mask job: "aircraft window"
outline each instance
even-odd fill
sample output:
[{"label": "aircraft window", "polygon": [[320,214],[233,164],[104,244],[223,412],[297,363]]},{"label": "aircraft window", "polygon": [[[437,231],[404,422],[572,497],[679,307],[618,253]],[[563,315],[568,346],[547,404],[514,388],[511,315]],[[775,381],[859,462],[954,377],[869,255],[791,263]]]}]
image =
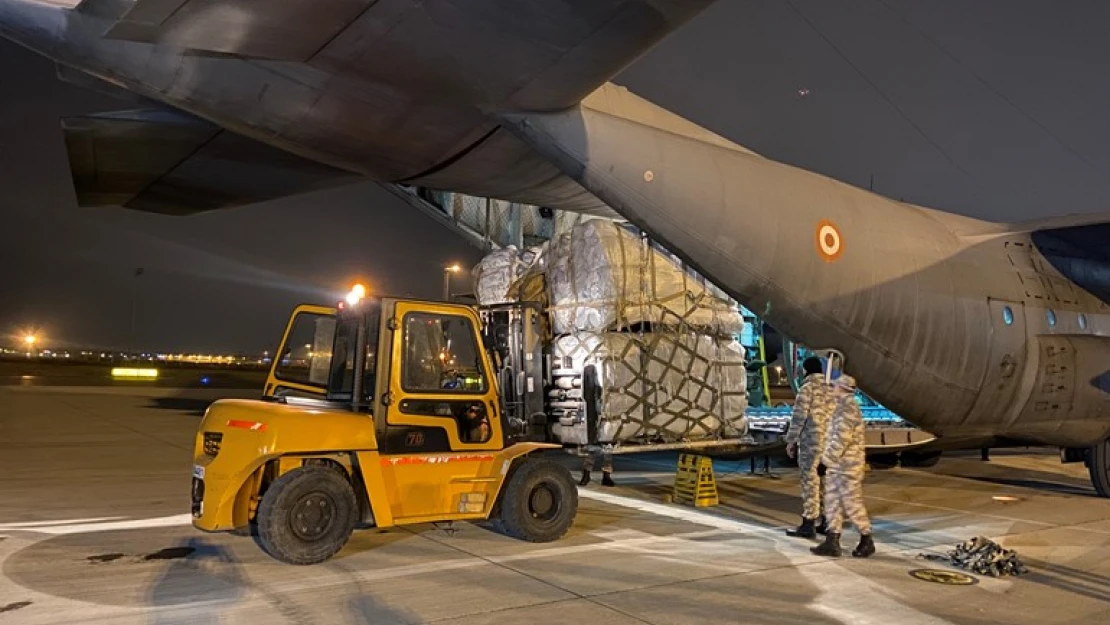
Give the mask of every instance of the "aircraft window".
[{"label": "aircraft window", "polygon": [[1056,325],[1057,321],[1056,314],[1052,309],[1048,309],[1046,313],[1048,323],[1050,327]]},{"label": "aircraft window", "polygon": [[328,381],[332,347],[336,331],[336,320],[333,316],[308,313],[300,313],[296,317],[277,360],[274,365],[274,375],[281,381],[317,386],[325,386]]},{"label": "aircraft window", "polygon": [[1004,323],[1007,325],[1012,325],[1014,320],[1013,311],[1009,306],[1005,306],[1002,312]]},{"label": "aircraft window", "polygon": [[489,388],[473,326],[469,319],[456,315],[439,315],[414,313],[404,316],[404,359],[402,363],[402,387],[407,392],[444,394],[467,393],[484,393]]},{"label": "aircraft window", "polygon": [[1087,329],[1087,319],[1084,313],[1080,313],[1078,316],[1078,322],[1080,329]]}]

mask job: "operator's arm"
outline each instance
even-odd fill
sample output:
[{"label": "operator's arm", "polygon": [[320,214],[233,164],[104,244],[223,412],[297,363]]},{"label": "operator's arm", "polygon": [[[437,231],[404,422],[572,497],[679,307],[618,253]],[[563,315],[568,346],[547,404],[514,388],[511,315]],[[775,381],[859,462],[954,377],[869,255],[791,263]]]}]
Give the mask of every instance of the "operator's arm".
[{"label": "operator's arm", "polygon": [[806,382],[800,389],[793,405],[792,415],[790,425],[785,439],[788,444],[796,444],[801,436],[801,430],[807,419],[812,402],[813,388],[813,382]]},{"label": "operator's arm", "polygon": [[845,418],[847,410],[837,406],[834,410],[829,422],[821,456],[821,462],[826,466],[836,466],[839,460],[844,454],[855,433],[850,424]]}]

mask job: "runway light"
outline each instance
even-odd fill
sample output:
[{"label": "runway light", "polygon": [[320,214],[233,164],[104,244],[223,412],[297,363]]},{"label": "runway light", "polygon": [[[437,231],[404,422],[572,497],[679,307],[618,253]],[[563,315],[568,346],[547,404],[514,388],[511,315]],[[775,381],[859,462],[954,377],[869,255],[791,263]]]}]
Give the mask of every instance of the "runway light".
[{"label": "runway light", "polygon": [[138,368],[117,367],[112,369],[111,372],[113,378],[130,379],[156,379],[159,374],[158,369]]}]

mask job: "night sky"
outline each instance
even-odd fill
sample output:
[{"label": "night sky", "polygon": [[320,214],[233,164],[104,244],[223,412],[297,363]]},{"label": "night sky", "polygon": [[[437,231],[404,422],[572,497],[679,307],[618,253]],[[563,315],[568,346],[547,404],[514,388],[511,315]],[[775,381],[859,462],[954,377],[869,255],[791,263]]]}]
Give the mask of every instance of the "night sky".
[{"label": "night sky", "polygon": [[[1098,1],[964,0],[719,0],[718,4],[641,59],[616,80],[632,90],[766,156],[868,188],[892,197],[987,219],[1011,221],[1110,208],[1110,122],[1110,83],[1103,78],[1110,63],[1110,3]],[[471,266],[480,256],[464,241],[371,183],[192,218],[170,218],[116,209],[78,209],[74,204],[58,117],[121,108],[121,104],[57,82],[51,63],[0,40],[0,265],[0,336],[39,326],[50,345],[127,345],[133,288],[138,288],[137,342],[147,349],[254,352],[272,348],[290,307],[302,301],[327,302],[357,275],[379,292],[435,297],[441,292],[442,266],[455,260]]]}]

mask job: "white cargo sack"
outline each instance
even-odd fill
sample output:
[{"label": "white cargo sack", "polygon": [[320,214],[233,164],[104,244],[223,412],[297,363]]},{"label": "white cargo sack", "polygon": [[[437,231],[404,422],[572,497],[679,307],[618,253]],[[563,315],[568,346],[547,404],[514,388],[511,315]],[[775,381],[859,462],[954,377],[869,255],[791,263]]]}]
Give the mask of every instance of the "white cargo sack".
[{"label": "white cargo sack", "polygon": [[738,309],[715,288],[692,278],[674,257],[646,245],[636,236],[608,220],[591,220],[577,226],[553,240],[545,258],[553,331],[557,334],[571,334],[582,331],[603,332],[629,328],[645,322],[657,326],[691,329],[714,335],[736,335],[742,330],[743,321]]},{"label": "white cargo sack", "polygon": [[509,288],[522,274],[519,250],[514,245],[502,249],[491,252],[480,261],[473,270],[476,297],[479,305],[492,305],[512,302],[513,300],[509,295]]}]

